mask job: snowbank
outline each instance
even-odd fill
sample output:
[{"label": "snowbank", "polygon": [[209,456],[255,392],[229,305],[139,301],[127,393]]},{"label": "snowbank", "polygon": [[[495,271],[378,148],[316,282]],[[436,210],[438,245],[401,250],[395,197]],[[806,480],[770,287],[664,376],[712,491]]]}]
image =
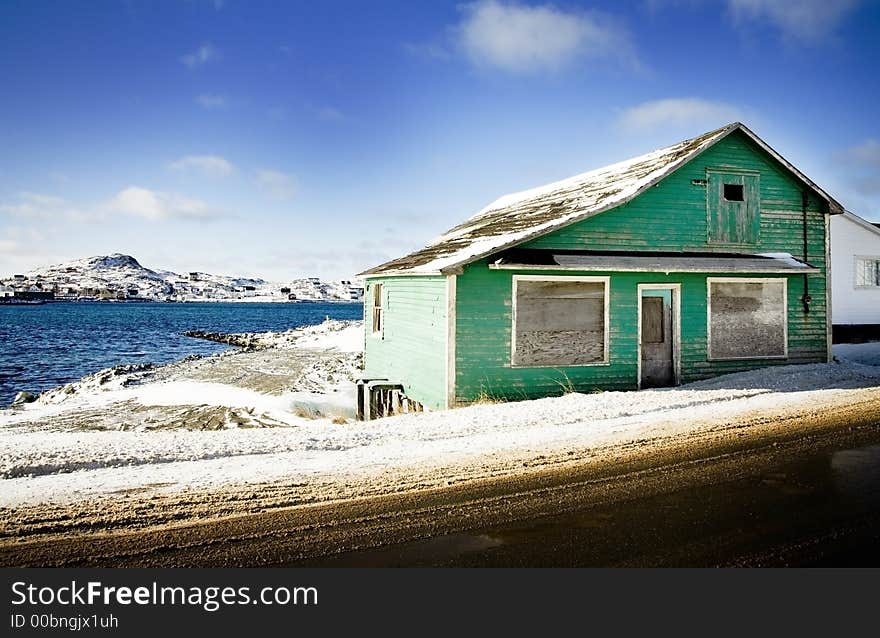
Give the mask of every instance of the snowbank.
[{"label": "snowbank", "polygon": [[[300,418],[290,413],[292,396],[269,397],[223,386],[193,386],[178,382],[117,389],[132,406],[177,406],[193,397],[219,405],[246,407],[276,420],[274,429],[228,428],[215,431],[163,430],[132,432],[108,431],[48,431],[8,421],[0,430],[0,506],[12,507],[37,502],[66,502],[106,496],[122,490],[175,491],[278,481],[296,481],[304,492],[317,484],[391,481],[393,476],[430,474],[435,468],[458,466],[457,477],[480,476],[487,464],[512,463],[575,450],[589,450],[591,454],[727,427],[731,420],[787,409],[802,410],[836,402],[845,404],[866,393],[870,399],[880,399],[880,367],[845,361],[841,363],[775,367],[732,375],[672,389],[570,395],[520,403],[477,405],[452,411],[412,414],[364,423],[337,424]],[[866,354],[864,360],[880,361]]]}]

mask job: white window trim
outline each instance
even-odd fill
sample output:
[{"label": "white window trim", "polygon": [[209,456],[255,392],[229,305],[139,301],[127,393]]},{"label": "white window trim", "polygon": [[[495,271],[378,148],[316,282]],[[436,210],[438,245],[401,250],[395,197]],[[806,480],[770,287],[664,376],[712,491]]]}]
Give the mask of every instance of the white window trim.
[{"label": "white window trim", "polygon": [[[788,344],[789,324],[787,278],[752,278],[730,277],[707,277],[707,361],[735,361],[758,360],[783,360],[789,358],[789,348]],[[784,342],[784,353],[780,355],[731,357],[713,357],[711,351],[711,287],[712,283],[782,283],[783,288]]]},{"label": "white window trim", "polygon": [[681,283],[648,283],[637,285],[638,302],[637,309],[637,388],[642,389],[642,291],[647,290],[670,290],[672,294],[673,332],[673,362],[674,382],[676,386],[681,384]]},{"label": "white window trim", "polygon": [[[609,353],[610,349],[610,276],[563,276],[527,275],[512,275],[512,294],[510,367],[519,369],[540,368],[556,369],[606,366],[610,365]],[[520,365],[514,364],[516,344],[517,296],[517,286],[519,281],[553,281],[595,283],[604,283],[604,300],[603,361],[599,362],[581,364],[543,365],[539,366],[533,365]]]},{"label": "white window trim", "polygon": [[853,260],[853,283],[854,289],[861,290],[880,290],[880,286],[874,285],[862,285],[858,284],[859,270],[859,260],[877,261],[880,262],[880,255],[854,255]]},{"label": "white window trim", "polygon": [[[384,282],[372,282],[370,287],[369,304],[371,321],[369,334],[371,338],[379,340],[384,340],[384,334],[386,323],[387,291]],[[378,285],[381,286],[381,325],[378,331],[374,329],[373,317],[375,316],[375,294],[374,287]]]}]

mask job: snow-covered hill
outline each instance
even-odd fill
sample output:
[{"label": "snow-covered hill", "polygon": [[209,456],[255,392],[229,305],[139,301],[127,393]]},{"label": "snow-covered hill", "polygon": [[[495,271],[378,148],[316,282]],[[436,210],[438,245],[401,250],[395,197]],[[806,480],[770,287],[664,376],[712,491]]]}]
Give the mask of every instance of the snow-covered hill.
[{"label": "snow-covered hill", "polygon": [[200,272],[180,274],[165,270],[154,270],[144,267],[132,256],[115,253],[107,256],[95,256],[35,269],[23,275],[14,275],[0,279],[0,283],[21,291],[52,291],[59,299],[140,299],[154,301],[284,301],[295,300],[340,301],[360,300],[363,288],[349,281],[323,281],[317,278],[296,279],[288,282],[268,282],[262,279],[223,276]]}]

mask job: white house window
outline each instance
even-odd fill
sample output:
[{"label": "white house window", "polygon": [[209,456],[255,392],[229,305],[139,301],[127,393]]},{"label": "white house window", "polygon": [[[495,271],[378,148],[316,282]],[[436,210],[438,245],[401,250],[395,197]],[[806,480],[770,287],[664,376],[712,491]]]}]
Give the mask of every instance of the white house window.
[{"label": "white house window", "polygon": [[856,261],[855,273],[856,277],[855,285],[858,287],[880,287],[880,257],[870,257],[866,258],[858,257]]},{"label": "white house window", "polygon": [[550,367],[607,364],[608,354],[608,278],[517,276],[513,277],[514,301],[512,343],[512,365],[517,366]]},{"label": "white house window", "polygon": [[759,279],[709,278],[708,285],[709,359],[783,358],[787,356],[787,288],[785,279]]},{"label": "white house window", "polygon": [[384,287],[382,283],[377,283],[373,285],[372,304],[372,334],[381,334],[383,327],[383,289]]}]

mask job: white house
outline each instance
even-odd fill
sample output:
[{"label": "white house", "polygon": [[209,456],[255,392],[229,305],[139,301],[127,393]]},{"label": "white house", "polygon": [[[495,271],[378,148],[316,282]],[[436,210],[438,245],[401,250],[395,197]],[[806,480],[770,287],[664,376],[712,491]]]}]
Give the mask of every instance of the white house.
[{"label": "white house", "polygon": [[880,331],[880,227],[850,212],[831,217],[831,242],[832,314],[834,326],[874,326]]}]

